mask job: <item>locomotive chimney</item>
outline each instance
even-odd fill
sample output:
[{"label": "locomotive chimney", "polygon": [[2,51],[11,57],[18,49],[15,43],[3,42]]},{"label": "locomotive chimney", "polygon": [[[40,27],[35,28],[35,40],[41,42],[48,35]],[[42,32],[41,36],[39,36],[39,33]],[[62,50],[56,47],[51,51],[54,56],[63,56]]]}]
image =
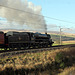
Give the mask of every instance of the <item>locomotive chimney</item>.
[{"label": "locomotive chimney", "polygon": [[47,32],[44,33],[47,35]]},{"label": "locomotive chimney", "polygon": [[45,29],[45,33],[47,36],[47,25],[44,26],[46,26]]}]

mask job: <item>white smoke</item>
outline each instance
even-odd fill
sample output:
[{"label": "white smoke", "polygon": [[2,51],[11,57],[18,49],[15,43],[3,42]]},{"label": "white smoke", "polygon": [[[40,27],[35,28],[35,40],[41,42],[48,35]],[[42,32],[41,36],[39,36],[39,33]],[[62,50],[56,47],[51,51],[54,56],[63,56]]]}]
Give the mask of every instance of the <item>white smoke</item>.
[{"label": "white smoke", "polygon": [[[26,25],[32,29],[33,29],[33,30],[37,28],[38,30],[41,29],[39,30],[43,29],[41,30],[46,31],[46,26],[44,18],[41,14],[41,10],[42,10],[41,6],[36,6],[31,2],[26,1],[28,0],[0,0],[0,5],[6,6],[4,7],[0,6],[0,17],[6,18],[8,22],[9,20],[10,23],[14,23],[15,24],[16,23],[20,25]],[[13,10],[15,9],[19,9],[17,10]],[[23,10],[21,11],[17,11],[19,10]],[[14,8],[14,9],[10,9],[13,8]],[[8,8],[9,7],[11,8]],[[24,11],[26,12],[23,12]]]}]

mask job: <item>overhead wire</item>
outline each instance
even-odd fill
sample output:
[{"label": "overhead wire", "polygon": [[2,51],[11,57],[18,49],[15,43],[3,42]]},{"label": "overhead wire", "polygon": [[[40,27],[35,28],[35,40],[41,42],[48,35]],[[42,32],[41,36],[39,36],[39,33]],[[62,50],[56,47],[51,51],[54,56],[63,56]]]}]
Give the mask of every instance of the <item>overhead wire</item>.
[{"label": "overhead wire", "polygon": [[[6,6],[0,4],[1,7],[3,7],[15,10],[17,11],[29,13],[35,15],[41,16],[43,15],[40,15],[33,13],[26,11],[14,8]],[[46,16],[43,16],[44,17],[55,20],[64,22],[68,23],[75,24],[74,22],[67,21],[59,19]]]}]

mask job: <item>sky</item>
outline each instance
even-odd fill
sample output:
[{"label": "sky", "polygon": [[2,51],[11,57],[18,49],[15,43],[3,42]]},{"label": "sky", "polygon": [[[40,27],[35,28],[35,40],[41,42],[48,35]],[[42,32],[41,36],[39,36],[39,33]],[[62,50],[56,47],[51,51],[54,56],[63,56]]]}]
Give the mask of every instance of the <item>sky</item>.
[{"label": "sky", "polygon": [[[65,29],[70,28],[72,30],[73,28],[73,33],[75,33],[74,29],[75,31],[75,0],[28,0],[31,1],[36,5],[40,5],[42,8],[42,14],[45,16],[47,16],[47,17],[45,17],[48,28],[48,30],[55,29],[56,27],[54,29],[54,26],[59,26],[57,27],[61,26],[64,30],[65,27]],[[64,20],[64,21],[53,20],[55,19],[59,19],[60,20]],[[47,18],[48,17],[50,17],[51,18]],[[55,18],[53,19],[50,19],[52,18]],[[50,26],[53,25],[53,27]],[[65,20],[66,22],[64,22]],[[70,31],[69,29],[68,31]]]},{"label": "sky", "polygon": [[[35,15],[37,10],[38,13],[37,14],[39,15],[42,14],[40,15],[44,16],[44,19],[42,16],[41,18],[43,18],[43,20],[42,20],[39,25],[41,24],[42,24],[43,21],[45,19],[45,22],[47,26],[47,31],[53,31],[51,30],[55,31],[59,31],[60,28],[58,27],[61,27],[63,32],[67,31],[65,32],[75,33],[75,0],[28,0],[28,2],[33,2],[31,3],[30,3],[29,8],[32,9],[32,13],[33,11]],[[39,27],[41,26],[38,26],[38,30],[39,28],[40,27],[41,29],[45,27],[45,25],[43,26]],[[32,17],[34,18],[35,21],[35,24],[36,23],[37,23],[39,22],[36,22],[37,20],[38,19],[35,20],[36,19],[33,17],[37,17],[37,16]],[[36,29],[37,28],[37,24],[36,24],[35,28]],[[23,2],[26,0],[22,0]],[[9,18],[5,16],[5,17],[9,19]],[[31,27],[29,26],[25,28]],[[36,9],[33,9],[34,7]],[[31,20],[30,18],[29,22]],[[14,26],[15,25],[11,26],[14,27]],[[39,20],[40,17],[38,18]],[[33,8],[31,8],[32,6]],[[31,22],[33,22],[32,20]],[[33,25],[32,27],[34,27]],[[17,25],[16,26],[17,28]],[[20,27],[21,29],[21,26]]]}]

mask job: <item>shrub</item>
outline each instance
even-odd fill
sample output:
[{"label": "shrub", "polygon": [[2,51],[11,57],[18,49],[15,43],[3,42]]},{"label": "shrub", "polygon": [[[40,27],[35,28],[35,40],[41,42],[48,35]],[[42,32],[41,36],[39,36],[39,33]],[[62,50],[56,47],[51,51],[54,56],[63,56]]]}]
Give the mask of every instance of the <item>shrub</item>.
[{"label": "shrub", "polygon": [[57,68],[59,67],[60,68],[64,68],[65,67],[65,63],[63,62],[65,62],[64,58],[65,60],[64,53],[60,52],[56,54],[55,61]]}]

